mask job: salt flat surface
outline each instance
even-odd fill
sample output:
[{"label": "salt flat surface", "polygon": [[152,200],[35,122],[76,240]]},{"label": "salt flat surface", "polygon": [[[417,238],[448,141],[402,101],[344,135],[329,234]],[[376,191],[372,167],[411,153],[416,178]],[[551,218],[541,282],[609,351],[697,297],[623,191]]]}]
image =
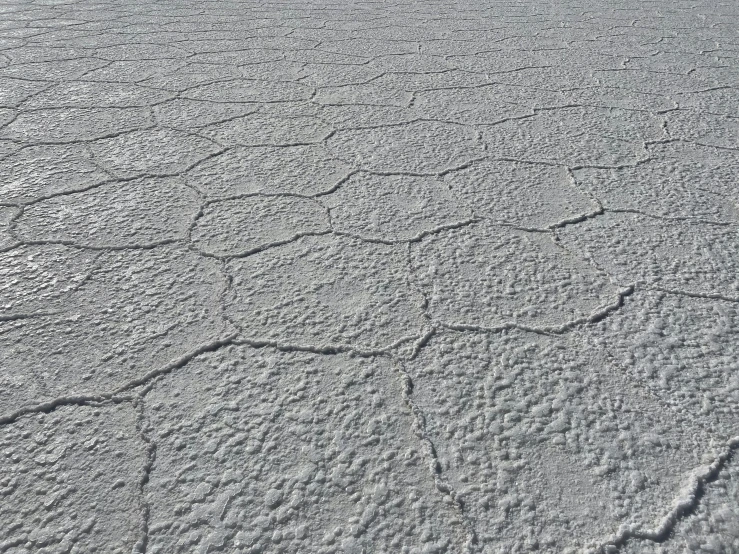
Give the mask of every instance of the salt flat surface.
[{"label": "salt flat surface", "polygon": [[0,0],[0,553],[351,553],[739,554],[739,4],[731,1],[391,1]]}]

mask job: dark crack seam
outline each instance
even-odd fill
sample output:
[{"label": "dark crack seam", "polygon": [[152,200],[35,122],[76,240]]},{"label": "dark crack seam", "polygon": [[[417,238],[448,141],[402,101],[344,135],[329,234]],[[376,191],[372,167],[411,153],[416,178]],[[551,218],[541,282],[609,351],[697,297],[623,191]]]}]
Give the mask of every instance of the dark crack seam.
[{"label": "dark crack seam", "polygon": [[156,444],[151,440],[146,431],[146,418],[144,410],[144,401],[143,396],[138,398],[134,401],[134,405],[137,410],[136,426],[141,440],[144,444],[146,448],[146,459],[142,469],[142,474],[138,484],[141,507],[141,511],[140,538],[134,546],[132,550],[133,554],[145,554],[148,546],[149,532],[150,507],[145,498],[145,488],[148,483],[156,458]]},{"label": "dark crack seam", "polygon": [[481,218],[471,218],[438,226],[432,229],[422,231],[411,237],[404,239],[390,239],[366,237],[351,232],[332,230],[333,235],[348,237],[362,242],[374,244],[394,245],[420,242],[426,237],[435,235],[447,231],[460,229],[472,225],[481,221]]},{"label": "dark crack seam", "polygon": [[290,237],[280,241],[276,241],[232,254],[225,255],[212,253],[199,248],[191,242],[189,248],[197,254],[201,256],[221,260],[242,259],[271,249],[277,247],[286,245],[297,241],[302,238],[307,237],[322,236],[332,234],[333,230],[327,229],[322,231],[295,233]]},{"label": "dark crack seam", "polygon": [[672,289],[661,287],[649,286],[647,285],[642,288],[648,290],[657,291],[668,294],[693,298],[725,301],[728,302],[739,303],[739,297],[734,297],[723,295],[719,293],[701,293],[688,291],[677,289]]},{"label": "dark crack seam", "polygon": [[393,350],[399,348],[408,343],[413,343],[414,347],[418,342],[423,340],[427,333],[404,336],[384,348],[364,349],[348,345],[336,344],[312,345],[308,344],[284,343],[274,340],[244,337],[239,337],[230,342],[235,345],[245,345],[254,348],[262,348],[267,347],[286,352],[302,352],[326,355],[347,354],[366,358],[382,356],[390,356]]},{"label": "dark crack seam", "polygon": [[543,327],[537,327],[524,325],[513,322],[504,323],[498,326],[490,327],[460,323],[452,323],[441,321],[437,321],[438,325],[456,331],[497,332],[512,329],[517,329],[538,334],[551,335],[563,334],[579,326],[597,323],[603,320],[623,307],[626,298],[630,296],[634,293],[635,289],[634,285],[629,285],[617,292],[618,297],[613,303],[602,306],[589,315],[571,320],[559,326]]},{"label": "dark crack seam", "polygon": [[276,341],[243,337],[239,337],[239,333],[232,333],[226,337],[206,344],[180,357],[166,365],[156,369],[117,388],[110,392],[95,394],[62,396],[42,403],[23,407],[10,414],[0,417],[0,425],[12,424],[21,417],[35,413],[49,413],[62,406],[83,405],[96,402],[121,401],[130,401],[129,397],[121,398],[122,394],[140,386],[147,385],[158,377],[168,374],[187,365],[192,360],[204,354],[215,352],[224,347],[235,345],[243,345],[258,349],[267,347],[286,352],[304,352],[325,355],[347,354],[362,357],[390,356],[392,351],[408,343],[414,343],[414,348],[418,349],[417,343],[425,341],[427,334],[405,336],[384,348],[366,350],[346,345],[313,345],[282,343]]},{"label": "dark crack seam", "polygon": [[169,363],[123,385],[111,392],[96,394],[63,396],[43,403],[23,407],[13,413],[0,417],[0,425],[12,424],[23,416],[35,413],[49,413],[62,406],[77,405],[82,405],[92,402],[116,401],[120,399],[120,395],[134,388],[142,385],[161,375],[169,373],[183,367],[195,358],[203,354],[216,351],[226,346],[233,344],[237,335],[233,334],[225,338],[205,344]]},{"label": "dark crack seam", "polygon": [[449,498],[459,514],[467,537],[465,548],[467,552],[474,552],[478,550],[478,540],[476,532],[472,523],[467,516],[464,502],[458,496],[455,490],[442,476],[442,466],[439,460],[436,448],[426,429],[426,418],[422,411],[412,399],[414,384],[411,377],[400,360],[394,359],[394,363],[403,382],[402,397],[415,419],[415,428],[418,438],[425,444],[430,468],[436,489]]},{"label": "dark crack seam", "polygon": [[717,456],[710,465],[704,466],[693,473],[688,490],[674,501],[674,506],[655,528],[642,531],[631,527],[623,528],[617,532],[613,539],[600,546],[596,552],[603,554],[612,552],[614,548],[619,549],[632,539],[645,540],[657,543],[663,543],[670,538],[679,521],[693,514],[698,507],[705,493],[706,485],[717,480],[721,471],[732,459],[736,450],[739,446],[739,435],[729,440],[723,452]]}]

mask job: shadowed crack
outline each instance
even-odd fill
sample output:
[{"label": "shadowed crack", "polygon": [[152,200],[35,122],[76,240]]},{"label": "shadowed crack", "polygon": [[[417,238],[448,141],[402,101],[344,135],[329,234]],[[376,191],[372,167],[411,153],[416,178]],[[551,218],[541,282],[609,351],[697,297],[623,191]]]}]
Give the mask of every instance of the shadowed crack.
[{"label": "shadowed crack", "polygon": [[471,218],[461,221],[440,225],[431,229],[424,230],[411,237],[404,239],[387,239],[371,237],[367,237],[357,234],[344,231],[332,231],[333,234],[353,238],[364,242],[390,245],[412,243],[420,242],[423,238],[441,233],[445,231],[460,229],[479,222],[480,218]]},{"label": "shadowed crack", "polygon": [[676,295],[694,298],[721,300],[729,302],[739,303],[739,296],[733,297],[717,293],[701,293],[676,289],[672,289],[663,287],[645,286],[644,288],[648,290],[653,290]]},{"label": "shadowed crack", "polygon": [[[492,287],[491,326],[447,323],[458,314],[435,318],[438,302],[451,302],[432,288],[421,290],[420,275],[413,275],[411,245],[451,238],[442,256],[459,256],[467,234],[488,223],[495,233],[514,232],[502,227],[550,235],[559,247],[558,232],[585,235],[590,221],[615,212],[651,217],[658,243],[665,227],[692,233],[690,224],[722,226],[721,233],[730,236],[739,224],[723,220],[725,211],[649,214],[653,206],[625,203],[635,209],[615,209],[576,183],[572,172],[583,169],[629,169],[662,159],[673,145],[710,145],[721,159],[718,181],[689,183],[693,189],[709,192],[701,202],[735,205],[730,182],[735,172],[736,118],[730,116],[737,90],[728,20],[735,14],[731,5],[700,2],[675,10],[668,0],[659,0],[647,7],[625,4],[581,8],[532,4],[469,2],[457,6],[432,6],[420,2],[327,4],[198,4],[189,0],[158,4],[127,0],[117,4],[47,1],[8,4],[0,9],[0,253],[33,271],[48,244],[101,253],[80,255],[93,258],[92,268],[71,290],[78,290],[100,270],[105,251],[140,250],[140,267],[124,267],[110,278],[137,279],[141,268],[159,264],[157,249],[180,252],[200,264],[188,250],[211,260],[201,281],[182,295],[199,295],[219,270],[227,284],[212,297],[219,310],[219,339],[178,339],[172,331],[179,319],[156,323],[157,332],[130,328],[150,323],[126,320],[110,336],[120,336],[121,359],[133,363],[136,351],[147,342],[170,346],[176,340],[192,340],[186,353],[120,385],[102,385],[102,392],[66,395],[42,402],[34,401],[0,417],[0,426],[37,413],[51,413],[61,406],[103,406],[128,402],[135,409],[137,431],[146,456],[137,487],[140,503],[131,515],[121,506],[112,507],[133,522],[139,516],[138,532],[126,549],[141,554],[156,551],[207,552],[217,550],[312,552],[319,549],[374,552],[380,547],[353,536],[348,525],[324,539],[326,544],[299,543],[296,531],[280,523],[281,511],[272,512],[263,543],[254,538],[260,519],[249,510],[262,503],[254,496],[244,506],[232,505],[235,514],[244,513],[218,543],[210,541],[203,520],[180,527],[176,518],[150,526],[150,509],[159,508],[148,478],[155,472],[157,428],[147,418],[146,396],[154,384],[170,380],[194,359],[236,345],[294,353],[388,359],[395,365],[401,389],[391,389],[394,401],[401,397],[423,451],[424,473],[464,527],[464,543],[444,545],[448,552],[531,549],[558,552],[582,539],[573,528],[561,530],[568,544],[525,543],[528,522],[506,511],[514,538],[492,530],[499,522],[477,518],[478,504],[453,487],[452,469],[445,475],[434,440],[431,407],[425,415],[414,398],[414,383],[405,362],[433,350],[431,337],[461,332],[460,344],[450,343],[451,355],[465,340],[496,341],[513,329],[537,335],[595,332],[604,326],[593,325],[621,312],[626,298],[643,291],[694,299],[680,303],[712,305],[721,314],[721,325],[733,326],[733,306],[710,300],[738,303],[735,280],[722,278],[721,293],[682,291],[680,280],[655,280],[675,287],[646,284],[630,276],[619,282],[598,265],[616,250],[585,261],[605,276],[583,287],[590,295],[586,308],[574,307],[552,319],[522,319],[518,308],[526,306],[526,318],[555,308],[556,293],[577,300],[577,287],[541,284],[550,271],[567,279],[585,266],[564,266],[562,256],[581,252],[565,250],[532,265],[535,274],[522,294],[495,288],[506,279],[505,268],[488,267],[489,279],[479,290],[473,274],[467,291],[463,277],[452,274],[465,264],[451,264],[450,289],[468,297]],[[367,314],[353,307],[363,294],[327,288],[325,299],[346,321],[377,317],[377,324],[360,327],[365,347],[352,330],[319,341],[320,333],[276,332],[278,324],[313,321],[289,295],[299,286],[314,295],[311,279],[323,278],[296,269],[292,281],[277,291],[249,289],[251,296],[236,294],[233,284],[263,279],[266,285],[279,248],[303,240],[330,243],[340,272],[354,266],[365,252],[408,248],[408,268],[401,259],[368,294],[404,286],[404,293],[388,294]],[[448,212],[443,218],[427,207],[434,203],[388,186],[389,207],[383,194],[367,194],[367,200],[342,189],[354,176],[411,177],[420,181],[458,174],[487,162],[515,162],[567,169],[572,186],[593,203],[568,203],[545,184],[522,182],[500,192],[509,195],[516,215],[504,208],[463,207],[451,186]],[[611,554],[633,540],[662,543],[699,507],[706,487],[735,458],[739,437],[733,438],[710,464],[696,470],[664,518],[647,530],[643,525],[623,528],[601,544],[597,552]],[[14,267],[4,274],[2,302],[7,304],[0,321],[19,328],[23,321],[63,314],[42,301],[45,288],[58,286],[55,274],[40,263],[36,278],[41,299],[34,307],[12,309],[23,284],[14,283]],[[125,189],[133,180],[183,178],[194,195],[180,187],[164,190],[163,199],[137,202],[137,193],[107,197],[104,187]],[[76,345],[40,325],[24,337],[16,328],[2,337],[53,346],[58,338],[64,354],[74,360]],[[71,145],[56,167],[25,170],[34,146]],[[287,156],[289,147],[316,147],[332,177],[304,175],[311,167]],[[431,550],[420,530],[426,515],[408,521],[408,535],[382,551]],[[6,537],[0,524],[0,548],[57,549],[85,548],[72,544],[30,543],[28,537]],[[249,205],[271,198],[290,199],[275,204],[320,203],[301,215],[287,208],[249,211]],[[672,157],[665,183],[650,183],[650,176],[632,186],[682,185],[681,156]],[[414,291],[423,299],[422,310],[387,332]],[[254,307],[256,295],[275,294],[265,302],[290,304],[279,313],[280,322]],[[261,318],[268,329],[249,335],[232,314],[236,304],[245,318]],[[92,109],[131,109],[137,119],[116,124]],[[485,322],[487,317],[473,298],[459,314],[460,321]],[[149,310],[149,282],[133,282],[131,301]],[[250,120],[279,131],[249,145]],[[731,263],[688,268],[698,279],[732,268]],[[253,164],[251,148],[274,147],[264,167]],[[0,387],[24,382],[15,367],[0,373]],[[62,380],[61,370],[46,365],[42,346],[38,373]],[[192,186],[189,172],[210,161],[200,188]],[[336,208],[328,209],[326,199],[347,208],[341,217],[354,224],[343,231]],[[701,246],[710,255],[724,256],[730,242]],[[111,333],[105,317],[90,322],[91,333]],[[537,540],[544,536],[545,510],[537,506]],[[527,219],[523,214],[535,203],[547,219]],[[474,90],[489,88],[493,102],[481,105]],[[98,371],[103,379],[107,361],[100,368],[70,365],[72,372]],[[377,235],[367,232],[391,216],[393,225]],[[217,202],[231,202],[211,218],[208,207]],[[193,268],[177,266],[172,284]],[[682,312],[659,313],[661,319],[680,320]],[[652,393],[650,407],[658,409],[665,398]],[[481,258],[498,251],[471,251],[462,255]],[[244,170],[217,183],[220,171]],[[495,179],[495,170],[483,171],[482,185]],[[707,361],[719,361],[708,347],[700,352]],[[229,260],[264,254],[253,261],[230,264]],[[93,536],[100,549],[106,550],[108,537]],[[656,272],[668,272],[668,261],[655,263]],[[387,518],[406,519],[385,505]],[[176,199],[184,208],[169,221]],[[416,220],[402,221],[406,204]],[[257,479],[268,481],[278,478],[266,470]],[[273,160],[283,182],[269,174]],[[525,198],[532,185],[545,193]],[[708,437],[709,420],[696,417]],[[526,325],[516,321],[553,322],[552,325]],[[239,148],[228,162],[218,157]],[[645,326],[658,316],[645,311]],[[170,532],[168,547],[156,542]],[[80,203],[72,194],[90,192]],[[296,268],[304,259],[287,259]],[[299,193],[272,192],[286,187]]]},{"label": "shadowed crack", "polygon": [[367,349],[349,345],[335,344],[309,344],[293,343],[288,340],[284,341],[245,337],[241,337],[234,339],[233,344],[242,344],[257,348],[269,347],[286,352],[305,352],[319,354],[332,355],[345,353],[367,358],[379,356],[387,356],[392,355],[394,351],[406,344],[413,343],[419,340],[419,335],[410,335],[399,338],[385,348]]},{"label": "shadowed crack", "polygon": [[51,311],[47,312],[46,311],[42,312],[16,313],[4,314],[0,314],[0,321],[5,322],[21,320],[30,319],[40,317],[58,315],[64,312],[56,311]]},{"label": "shadowed crack", "polygon": [[287,245],[305,237],[328,235],[334,233],[330,230],[325,231],[296,233],[289,237],[282,240],[271,242],[257,246],[253,248],[225,255],[209,253],[190,245],[190,249],[202,256],[222,260],[226,260],[244,258],[281,246]]},{"label": "shadowed crack", "polygon": [[[412,396],[414,387],[413,380],[403,365],[403,361],[395,359],[394,364],[398,371],[402,389],[401,393],[404,401],[415,418],[414,431],[425,447],[427,462],[437,490],[444,495],[448,497],[457,510],[465,530],[466,536],[465,551],[470,553],[479,551],[477,534],[473,525],[466,513],[464,502],[444,477],[442,467],[433,441],[428,434],[426,426],[426,418],[422,411],[414,401]],[[425,340],[428,342],[430,336]]]},{"label": "shadowed crack", "polygon": [[141,518],[140,531],[140,538],[134,546],[132,552],[139,554],[145,554],[147,550],[149,534],[149,529],[150,507],[145,495],[145,488],[148,483],[156,458],[156,445],[152,440],[149,435],[148,429],[149,425],[146,417],[145,408],[145,400],[143,396],[138,396],[133,402],[137,413],[136,426],[141,440],[145,446],[145,452],[146,456],[138,486],[139,489]]},{"label": "shadowed crack", "polygon": [[729,440],[722,452],[709,464],[699,468],[694,471],[678,497],[673,502],[673,506],[654,528],[648,529],[643,529],[637,526],[623,527],[597,550],[598,553],[611,554],[631,540],[643,540],[658,543],[663,543],[670,539],[673,532],[680,521],[692,515],[698,507],[705,493],[706,485],[718,479],[722,470],[732,459],[739,446],[739,435]]},{"label": "shadowed crack", "polygon": [[470,324],[454,324],[446,322],[442,320],[433,320],[439,325],[446,328],[459,331],[472,331],[490,333],[495,333],[506,330],[513,329],[517,329],[543,335],[552,335],[563,334],[575,328],[585,325],[599,322],[606,318],[611,314],[623,307],[625,298],[633,294],[635,289],[632,284],[622,289],[617,293],[618,299],[612,303],[602,306],[594,311],[589,315],[574,319],[557,326],[529,326],[511,322],[496,326],[489,327]]},{"label": "shadowed crack", "polygon": [[152,370],[143,376],[132,380],[110,391],[97,394],[63,396],[41,403],[21,407],[13,412],[0,417],[0,425],[12,424],[23,416],[35,413],[49,413],[62,406],[84,405],[89,403],[111,401],[118,402],[131,400],[124,394],[135,388],[145,384],[157,377],[169,373],[185,366],[191,361],[201,355],[210,352],[214,352],[233,343],[236,335],[226,337],[201,346],[159,368]]}]

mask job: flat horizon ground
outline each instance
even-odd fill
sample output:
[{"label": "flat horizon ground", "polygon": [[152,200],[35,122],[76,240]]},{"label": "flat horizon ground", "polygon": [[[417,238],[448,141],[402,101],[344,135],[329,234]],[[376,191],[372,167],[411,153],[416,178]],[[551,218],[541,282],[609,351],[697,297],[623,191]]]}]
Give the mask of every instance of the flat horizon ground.
[{"label": "flat horizon ground", "polygon": [[739,4],[728,1],[389,1],[0,0],[0,552],[9,554],[102,553],[597,554],[739,553]]}]

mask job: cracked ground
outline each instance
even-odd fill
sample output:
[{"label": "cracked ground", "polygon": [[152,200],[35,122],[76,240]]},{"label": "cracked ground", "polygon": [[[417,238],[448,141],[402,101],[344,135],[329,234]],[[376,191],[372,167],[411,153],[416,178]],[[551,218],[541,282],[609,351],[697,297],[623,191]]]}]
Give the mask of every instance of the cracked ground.
[{"label": "cracked ground", "polygon": [[192,553],[615,554],[739,553],[739,10],[733,1],[393,1],[0,0],[0,553]]}]

